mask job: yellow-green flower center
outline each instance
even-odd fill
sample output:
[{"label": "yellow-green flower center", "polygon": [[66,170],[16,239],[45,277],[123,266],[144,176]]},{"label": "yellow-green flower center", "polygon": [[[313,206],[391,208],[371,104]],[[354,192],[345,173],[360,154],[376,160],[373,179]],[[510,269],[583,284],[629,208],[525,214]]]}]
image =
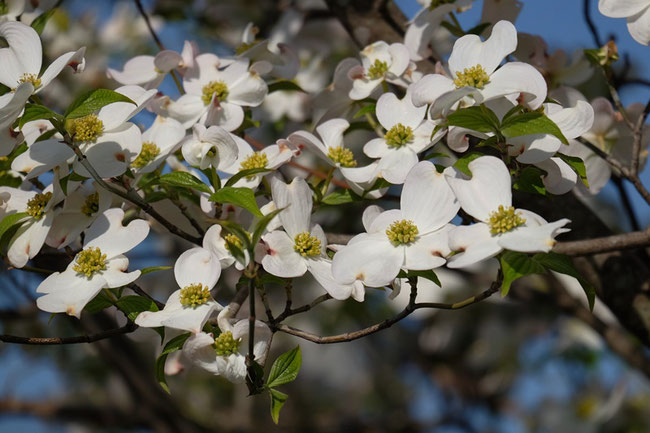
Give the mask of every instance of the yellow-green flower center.
[{"label": "yellow-green flower center", "polygon": [[207,287],[199,283],[195,283],[187,286],[181,289],[180,294],[180,301],[183,306],[188,307],[194,308],[198,306],[202,305],[208,302],[211,298],[210,292]]},{"label": "yellow-green flower center", "polygon": [[243,43],[239,45],[239,46],[235,48],[235,54],[239,55],[242,54],[254,46],[254,45],[259,42],[256,40],[250,43]]},{"label": "yellow-green flower center", "polygon": [[368,78],[373,80],[383,78],[387,72],[389,67],[387,63],[376,58],[372,65],[368,68],[367,75]]},{"label": "yellow-green flower center", "polygon": [[408,244],[414,241],[419,233],[417,226],[410,220],[400,220],[392,223],[386,231],[386,235],[393,244],[398,245],[403,245]]},{"label": "yellow-green flower center", "polygon": [[45,193],[38,193],[27,202],[27,213],[33,218],[38,220],[43,216],[45,208],[52,196],[52,192]]},{"label": "yellow-green flower center", "polygon": [[516,213],[514,207],[511,206],[506,208],[503,205],[499,205],[498,210],[491,213],[488,224],[490,228],[490,232],[494,235],[505,233],[524,224],[526,220]]},{"label": "yellow-green flower center", "polygon": [[294,250],[304,257],[311,257],[320,255],[321,251],[321,242],[317,237],[313,236],[308,232],[304,232],[295,236],[294,241]]},{"label": "yellow-green flower center", "polygon": [[218,81],[212,81],[203,87],[202,92],[202,100],[205,105],[209,105],[211,102],[214,95],[216,95],[216,99],[219,101],[223,101],[228,95],[229,91],[226,83],[220,80]]},{"label": "yellow-green flower center", "polygon": [[457,72],[456,75],[457,76],[454,83],[457,88],[467,87],[466,86],[482,89],[489,81],[489,76],[486,72],[481,65],[477,65],[470,68],[465,68],[463,72]]},{"label": "yellow-green flower center", "polygon": [[100,248],[96,247],[91,247],[84,250],[77,254],[75,261],[76,262],[73,266],[73,270],[80,274],[84,275],[89,278],[93,276],[96,273],[106,270],[106,255],[101,252]]},{"label": "yellow-green flower center", "polygon": [[20,84],[28,82],[32,84],[34,86],[34,90],[41,86],[41,79],[35,74],[25,73],[20,77],[19,82]]},{"label": "yellow-green flower center", "polygon": [[92,194],[89,194],[86,198],[84,203],[81,208],[81,212],[87,216],[91,216],[96,213],[99,209],[98,197],[98,193],[96,192]]},{"label": "yellow-green flower center", "polygon": [[160,153],[160,148],[154,143],[150,141],[146,141],[142,143],[142,147],[141,151],[131,165],[136,168],[141,168],[147,165],[155,159]]},{"label": "yellow-green flower center", "polygon": [[447,4],[451,4],[455,3],[456,0],[431,0],[431,2],[429,6],[429,9],[432,10],[442,5]]},{"label": "yellow-green flower center", "polygon": [[225,248],[232,253],[230,244],[234,245],[240,249],[244,248],[243,247],[243,244],[240,238],[237,236],[231,233],[224,235],[224,240],[226,241]]},{"label": "yellow-green flower center", "polygon": [[357,163],[352,152],[348,149],[341,146],[336,147],[330,147],[328,150],[328,157],[333,161],[343,167],[356,167]]},{"label": "yellow-green flower center", "polygon": [[268,163],[268,157],[265,153],[259,152],[255,152],[250,155],[243,161],[241,163],[241,170],[258,169],[265,168]]},{"label": "yellow-green flower center", "polygon": [[103,122],[95,114],[91,114],[84,117],[72,120],[68,128],[68,131],[76,142],[93,142],[101,135],[104,130]]},{"label": "yellow-green flower center", "polygon": [[217,356],[227,356],[237,352],[242,339],[234,339],[231,331],[227,331],[220,334],[215,340],[214,345]]},{"label": "yellow-green flower center", "polygon": [[398,123],[391,128],[385,135],[386,143],[389,147],[398,148],[403,146],[413,139],[414,135],[411,127],[407,127],[400,123]]}]

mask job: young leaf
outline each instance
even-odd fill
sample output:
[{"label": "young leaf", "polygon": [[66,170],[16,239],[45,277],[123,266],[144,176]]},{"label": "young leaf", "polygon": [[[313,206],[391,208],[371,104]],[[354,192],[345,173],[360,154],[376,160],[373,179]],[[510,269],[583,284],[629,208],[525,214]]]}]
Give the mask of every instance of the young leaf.
[{"label": "young leaf", "polygon": [[465,154],[454,163],[453,167],[454,167],[466,175],[471,176],[471,172],[468,166],[470,162],[479,157],[483,156],[483,154],[478,152],[470,152]]},{"label": "young leaf", "polygon": [[268,93],[272,93],[276,91],[296,91],[305,92],[300,86],[292,81],[286,80],[279,80],[268,85]]},{"label": "young leaf", "polygon": [[537,112],[529,112],[516,115],[510,117],[504,121],[501,127],[501,131],[505,137],[511,138],[528,135],[539,134],[548,134],[553,135],[559,139],[564,145],[569,143],[557,125],[549,118],[545,114]]},{"label": "young leaf", "polygon": [[164,372],[164,368],[167,357],[170,353],[180,350],[183,346],[185,342],[190,335],[190,333],[185,333],[180,335],[179,335],[169,341],[165,346],[160,356],[156,359],[154,368],[155,372],[155,377],[159,384],[166,392],[172,394],[167,384]]},{"label": "young leaf", "polygon": [[271,407],[270,407],[272,419],[276,425],[278,424],[280,411],[283,406],[288,398],[288,395],[276,390],[271,388],[269,392],[271,399]]},{"label": "young leaf", "polygon": [[353,115],[353,119],[355,119],[365,115],[366,114],[374,114],[376,109],[376,105],[375,103],[371,103],[364,106]]},{"label": "young leaf", "polygon": [[533,260],[550,270],[576,278],[584,290],[588,300],[590,309],[593,310],[595,299],[595,289],[574,267],[570,257],[560,254],[549,252],[551,253],[539,253],[533,256]]},{"label": "young leaf", "polygon": [[210,193],[212,190],[199,179],[190,173],[178,171],[161,175],[158,181],[162,184],[180,187],[192,188],[203,192]]},{"label": "young leaf", "polygon": [[433,282],[440,287],[442,287],[442,284],[437,276],[433,270],[420,271],[416,271],[410,270],[412,271],[408,271],[407,276],[410,277],[418,277],[427,279]]},{"label": "young leaf", "polygon": [[146,267],[141,269],[141,276],[150,273],[162,270],[167,270],[173,268],[170,266],[154,266],[152,267]]},{"label": "young leaf", "polygon": [[291,382],[297,377],[301,364],[301,355],[300,346],[297,347],[283,354],[275,360],[271,368],[267,382],[267,387],[271,388]]},{"label": "young leaf", "polygon": [[266,173],[272,171],[271,169],[263,168],[251,168],[253,169],[242,170],[237,173],[229,178],[227,180],[224,186],[228,187],[233,186],[236,182],[242,178],[257,175],[255,174]]},{"label": "young leaf", "polygon": [[523,169],[518,176],[516,181],[513,185],[513,189],[529,193],[542,195],[546,195],[546,189],[542,181],[543,172],[538,167],[530,166]]},{"label": "young leaf", "polygon": [[563,161],[569,165],[578,175],[585,186],[589,188],[589,182],[588,184],[586,169],[584,161],[579,157],[566,155],[561,153],[556,153],[556,156],[560,157]]},{"label": "young leaf", "polygon": [[98,295],[93,298],[89,303],[87,303],[83,310],[89,313],[93,314],[103,310],[113,305],[113,303],[102,290]]},{"label": "young leaf", "polygon": [[40,36],[46,24],[51,17],[56,11],[56,8],[53,8],[45,12],[40,15],[33,20],[30,26],[31,26]]},{"label": "young leaf", "polygon": [[322,204],[331,205],[339,205],[354,202],[362,199],[350,189],[345,189],[345,190],[333,192],[323,198],[321,202]]},{"label": "young leaf", "polygon": [[119,309],[124,312],[131,321],[134,321],[139,314],[144,311],[152,311],[154,312],[159,310],[155,302],[142,296],[136,295],[129,295],[131,296],[126,296],[119,299],[116,304]]},{"label": "young leaf", "polygon": [[224,187],[219,190],[210,196],[210,201],[221,203],[230,203],[241,207],[247,210],[256,216],[263,217],[263,216],[256,202],[254,193],[250,188],[240,187]]},{"label": "young leaf", "polygon": [[109,89],[97,89],[83,94],[74,101],[68,108],[65,113],[65,119],[73,119],[83,117],[94,113],[103,107],[116,102],[122,102],[134,104],[136,103],[126,96]]},{"label": "young leaf", "polygon": [[485,107],[473,106],[474,107],[463,108],[452,113],[447,117],[448,125],[463,127],[475,131],[487,133],[488,132],[498,132],[498,120],[492,111]]},{"label": "young leaf", "polygon": [[504,298],[508,293],[512,282],[527,275],[544,273],[544,266],[533,260],[527,255],[523,253],[511,251],[506,251],[501,254],[500,259],[503,276],[503,280],[501,288],[501,293]]},{"label": "young leaf", "polygon": [[259,242],[264,231],[268,225],[284,208],[280,209],[277,209],[269,213],[259,220],[255,227],[253,235],[250,243],[254,246]]},{"label": "young leaf", "polygon": [[17,213],[8,215],[0,221],[0,238],[10,229],[14,226],[22,223],[24,219],[26,219],[30,215],[26,212]]},{"label": "young leaf", "polygon": [[19,128],[22,129],[25,123],[36,120],[43,119],[61,123],[64,122],[64,118],[59,114],[42,105],[37,104],[27,103],[23,114],[19,122]]}]

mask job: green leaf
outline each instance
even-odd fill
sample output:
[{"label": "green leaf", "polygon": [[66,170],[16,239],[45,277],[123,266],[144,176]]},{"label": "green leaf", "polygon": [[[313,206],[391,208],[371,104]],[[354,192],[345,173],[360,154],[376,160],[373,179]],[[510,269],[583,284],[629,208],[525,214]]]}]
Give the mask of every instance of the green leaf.
[{"label": "green leaf", "polygon": [[483,106],[475,106],[471,107],[465,108],[456,111],[447,117],[448,125],[461,127],[480,132],[498,132],[499,124],[498,119],[491,110]]},{"label": "green leaf", "polygon": [[36,120],[43,119],[52,121],[53,120],[60,123],[64,122],[64,118],[59,114],[42,105],[37,104],[27,103],[25,107],[25,110],[19,122],[19,128],[22,129],[25,123]]},{"label": "green leaf", "polygon": [[210,196],[210,201],[221,203],[231,203],[247,210],[254,215],[262,218],[263,216],[256,202],[254,192],[250,188],[240,187],[224,187],[219,190]]},{"label": "green leaf", "polygon": [[350,189],[345,189],[345,190],[333,192],[326,196],[320,202],[327,205],[339,205],[354,202],[362,199]]},{"label": "green leaf", "polygon": [[371,103],[364,106],[353,115],[353,119],[354,119],[358,118],[367,114],[374,114],[376,109],[376,105],[375,103]]},{"label": "green leaf", "polygon": [[20,212],[18,213],[10,214],[3,218],[0,222],[0,238],[10,229],[14,226],[18,224],[22,224],[27,217],[30,215],[26,212]]},{"label": "green leaf", "polygon": [[113,303],[109,297],[105,294],[103,290],[89,302],[85,306],[83,310],[91,314],[93,314],[103,310],[113,305]]},{"label": "green leaf", "polygon": [[488,22],[484,22],[486,23],[481,23],[472,28],[468,30],[467,30],[466,34],[473,34],[478,35],[480,36],[486,28],[487,28],[492,24]]},{"label": "green leaf", "polygon": [[65,113],[66,119],[73,119],[83,117],[94,113],[105,106],[117,102],[121,102],[130,103],[136,105],[135,102],[126,96],[109,89],[98,89],[84,93],[73,102],[68,108]]},{"label": "green leaf", "polygon": [[271,388],[294,381],[297,376],[302,362],[301,355],[300,346],[297,347],[283,354],[275,360],[271,368],[267,382],[267,387]]},{"label": "green leaf", "polygon": [[279,80],[268,85],[268,93],[272,93],[276,91],[299,91],[305,93],[305,92],[299,85],[292,81],[286,80]]},{"label": "green leaf", "polygon": [[126,296],[119,299],[116,304],[119,309],[124,312],[131,321],[135,321],[136,317],[143,311],[152,311],[154,312],[159,310],[155,302],[142,296],[136,295],[129,295],[131,296]]},{"label": "green leaf", "polygon": [[284,208],[280,208],[282,209],[277,209],[271,212],[260,219],[257,223],[255,227],[253,235],[251,241],[252,246],[257,245],[264,231],[268,225],[280,212],[284,210]]},{"label": "green leaf", "polygon": [[261,365],[257,362],[253,360],[254,361],[249,361],[252,365],[247,366],[247,370],[246,383],[249,390],[249,395],[256,395],[261,393],[265,389],[264,382],[264,371]]},{"label": "green leaf", "polygon": [[504,298],[508,293],[512,282],[527,275],[534,274],[540,274],[545,272],[544,266],[533,260],[527,255],[523,253],[511,251],[504,251],[500,257],[501,267],[503,274],[503,280],[501,288],[501,293]]},{"label": "green leaf", "polygon": [[166,381],[164,370],[165,362],[169,354],[174,352],[180,350],[187,339],[190,335],[190,333],[186,333],[179,335],[169,341],[165,346],[160,356],[156,359],[154,367],[156,379],[161,387],[168,393],[171,393]]},{"label": "green leaf", "polygon": [[566,155],[561,153],[556,153],[556,156],[560,157],[563,161],[569,165],[578,175],[585,186],[589,188],[589,182],[588,184],[586,169],[584,161],[579,157]]},{"label": "green leaf", "polygon": [[280,411],[288,399],[288,395],[274,389],[269,389],[269,393],[271,398],[271,407],[270,405],[271,415],[273,420],[276,425],[278,424]]},{"label": "green leaf", "polygon": [[576,270],[570,257],[560,254],[550,252],[548,253],[538,253],[533,256],[533,260],[550,270],[576,278],[581,285],[587,297],[590,309],[593,311],[595,299],[595,290],[593,286]]},{"label": "green leaf", "polygon": [[146,267],[141,269],[141,276],[150,273],[163,270],[167,270],[173,268],[170,266],[155,266],[153,267]]},{"label": "green leaf", "polygon": [[441,21],[441,26],[445,27],[452,35],[457,37],[459,38],[465,35],[465,32],[460,28],[446,21]]},{"label": "green leaf", "polygon": [[558,126],[549,118],[545,114],[537,112],[530,112],[511,116],[501,125],[501,131],[505,137],[511,138],[528,135],[539,134],[548,134],[553,135],[559,139],[563,144],[569,144],[566,138],[562,133]]},{"label": "green leaf", "polygon": [[237,173],[231,177],[226,181],[225,186],[228,187],[232,186],[239,180],[245,177],[252,176],[262,173],[266,173],[272,171],[271,169],[263,168],[251,168],[253,169],[242,170]]},{"label": "green leaf", "polygon": [[200,171],[208,178],[208,179],[213,188],[214,191],[220,190],[221,186],[221,180],[217,172],[216,168],[212,167],[210,167]]},{"label": "green leaf", "polygon": [[164,174],[159,177],[158,182],[162,184],[178,187],[192,188],[203,192],[210,193],[211,189],[199,179],[190,173],[179,171]]},{"label": "green leaf", "polygon": [[470,152],[465,154],[454,163],[453,167],[457,169],[466,175],[471,176],[472,174],[468,166],[470,162],[484,155],[478,152]]},{"label": "green leaf", "polygon": [[535,166],[528,166],[521,171],[516,181],[513,185],[513,189],[529,193],[542,195],[546,195],[547,193],[546,189],[542,181],[543,171]]},{"label": "green leaf", "polygon": [[419,271],[410,270],[407,274],[408,277],[418,277],[427,279],[433,282],[440,287],[442,287],[442,284],[437,276],[433,270],[429,270]]},{"label": "green leaf", "polygon": [[40,15],[32,21],[31,26],[40,36],[43,30],[46,24],[51,17],[56,11],[56,8],[53,8],[45,12]]}]

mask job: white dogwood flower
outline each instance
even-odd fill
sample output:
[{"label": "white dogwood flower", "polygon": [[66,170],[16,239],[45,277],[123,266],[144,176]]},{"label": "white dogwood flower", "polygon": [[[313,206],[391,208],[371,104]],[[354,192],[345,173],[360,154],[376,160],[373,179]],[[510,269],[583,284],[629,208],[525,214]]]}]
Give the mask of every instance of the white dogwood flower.
[{"label": "white dogwood flower", "polygon": [[190,165],[198,167],[202,170],[211,166],[217,169],[231,166],[237,159],[239,151],[234,136],[224,129],[218,126],[211,126],[208,128],[200,124],[193,125],[193,134],[185,139],[182,144],[182,153],[184,158]]},{"label": "white dogwood flower", "polygon": [[134,281],[141,275],[139,270],[127,272],[129,261],[124,253],[134,248],[146,238],[149,232],[149,224],[143,220],[135,220],[123,227],[124,211],[118,208],[111,208],[98,217],[86,232],[83,248],[63,272],[56,272],[46,278],[37,288],[37,293],[45,294],[37,299],[37,307],[44,311],[54,313],[65,313],[79,318],[84,307],[104,288],[118,288]]},{"label": "white dogwood flower", "polygon": [[177,150],[180,145],[181,141],[185,136],[185,129],[177,120],[167,117],[157,116],[152,125],[142,133],[142,146],[140,151],[136,157],[131,161],[131,167],[135,173],[140,174],[149,173],[157,169],[160,165],[169,155]]},{"label": "white dogwood flower", "polygon": [[469,96],[476,103],[480,103],[504,96],[509,96],[518,102],[527,104],[532,109],[538,108],[544,102],[547,92],[547,85],[542,75],[530,64],[518,62],[510,62],[499,67],[503,60],[517,48],[517,33],[514,25],[507,21],[500,21],[494,25],[490,37],[484,42],[476,35],[465,35],[456,41],[448,62],[451,78],[441,74],[426,75],[413,86],[412,93],[413,102],[416,106],[431,105],[430,116],[434,119],[445,115],[460,100],[467,101]]},{"label": "white dogwood flower", "polygon": [[599,0],[598,9],[603,15],[614,18],[626,18],[628,30],[633,38],[641,44],[646,45],[650,44],[650,0]]},{"label": "white dogwood flower", "polygon": [[361,100],[371,95],[381,84],[384,80],[396,84],[402,84],[401,78],[408,68],[410,62],[408,49],[403,44],[399,43],[388,44],[383,41],[379,41],[367,46],[360,52],[361,64],[349,70],[349,75],[353,80],[352,87],[349,92],[349,97],[354,100]]},{"label": "white dogwood flower", "polygon": [[75,73],[82,72],[85,66],[85,47],[63,54],[53,62],[41,73],[43,55],[40,37],[33,28],[20,22],[5,22],[0,24],[0,37],[7,41],[8,47],[0,49],[0,83],[12,89],[18,88],[20,84],[28,82],[34,86],[33,93],[38,93],[57,77],[66,66],[70,66]]},{"label": "white dogwood flower", "polygon": [[548,224],[542,217],[528,210],[516,209],[512,206],[511,177],[506,165],[498,158],[491,156],[482,156],[470,162],[468,167],[473,176],[469,177],[453,167],[448,167],[444,173],[449,184],[464,211],[480,222],[471,225],[454,227],[449,234],[449,247],[458,253],[449,258],[447,266],[451,268],[462,268],[495,256],[505,249],[522,252],[549,252],[556,243],[554,237],[570,230],[565,227],[571,220],[563,219]]},{"label": "white dogwood flower", "polygon": [[136,317],[135,324],[144,327],[158,327],[163,326],[188,331],[195,334],[200,332],[211,315],[215,310],[219,311],[223,308],[212,298],[210,291],[218,281],[221,273],[221,267],[216,257],[209,251],[199,246],[183,252],[178,258],[174,267],[174,275],[177,283],[180,288],[172,293],[167,300],[163,310],[155,312],[148,311],[142,312]]},{"label": "white dogwood flower", "polygon": [[[27,101],[33,92],[33,85],[30,83],[23,83],[18,86],[14,92],[8,92],[0,97],[0,131],[4,134],[6,131],[13,132],[13,125],[16,120],[21,114]],[[9,140],[0,139],[0,157],[6,156],[13,150],[15,143]]]},{"label": "white dogwood flower", "polygon": [[334,256],[332,270],[335,280],[342,284],[352,284],[358,281],[369,287],[380,287],[390,284],[397,276],[401,269],[410,270],[428,270],[445,265],[445,258],[449,253],[448,242],[449,222],[454,218],[460,207],[442,173],[438,173],[434,165],[428,161],[423,161],[413,167],[406,178],[400,200],[400,208],[378,213],[376,207],[371,207],[365,211],[363,221],[367,231],[356,236]]},{"label": "white dogwood flower", "polygon": [[[203,248],[208,250],[219,260],[222,269],[226,268],[234,264],[237,270],[243,270],[248,264],[250,260],[250,256],[248,250],[244,249],[241,241],[236,235],[229,233],[225,234],[221,233],[223,229],[221,225],[215,224],[208,229],[205,234],[203,240]],[[231,243],[242,249],[245,258],[243,263],[237,260],[233,254],[226,240]]]},{"label": "white dogwood flower", "polygon": [[279,215],[284,231],[278,230],[265,234],[262,238],[266,245],[266,252],[261,261],[264,270],[273,275],[285,278],[291,278],[303,276],[308,270],[320,285],[335,299],[344,300],[352,296],[355,300],[360,301],[364,300],[365,292],[361,284],[357,282],[341,284],[334,280],[331,270],[332,264],[326,254],[327,241],[323,229],[317,224],[310,226],[312,203],[312,193],[306,182],[300,178],[295,178],[290,185],[276,178],[272,178],[271,183],[273,200],[276,207],[283,210]]}]

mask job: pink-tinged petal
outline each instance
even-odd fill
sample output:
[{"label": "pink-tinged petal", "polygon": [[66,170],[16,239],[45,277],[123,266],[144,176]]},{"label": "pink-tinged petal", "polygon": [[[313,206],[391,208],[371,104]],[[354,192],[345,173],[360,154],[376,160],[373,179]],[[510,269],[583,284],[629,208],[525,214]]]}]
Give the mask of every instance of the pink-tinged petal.
[{"label": "pink-tinged petal", "polygon": [[290,184],[286,184],[281,180],[274,177],[271,181],[272,196],[275,204],[278,209],[285,209],[278,214],[284,228],[288,235],[292,238],[301,233],[309,232],[312,206],[312,191],[303,179],[296,177]]},{"label": "pink-tinged petal", "polygon": [[405,261],[403,267],[409,270],[427,270],[436,268],[442,266],[446,263],[445,257],[450,253],[448,238],[448,233],[453,226],[449,225],[437,231],[420,236],[412,243],[407,245],[405,249]]},{"label": "pink-tinged petal", "polygon": [[551,223],[532,226],[527,225],[519,227],[496,238],[500,246],[505,249],[522,252],[548,252],[552,249],[556,242],[554,237],[571,230],[563,227],[571,221],[567,219],[562,219]]},{"label": "pink-tinged petal", "polygon": [[411,168],[418,163],[418,156],[408,147],[403,145],[403,147],[393,150],[384,155],[379,162],[379,169],[383,178],[393,184],[402,184]]},{"label": "pink-tinged petal", "polygon": [[411,97],[412,102],[416,107],[433,104],[442,95],[455,90],[455,87],[452,79],[440,74],[430,74],[424,76],[410,87]]},{"label": "pink-tinged petal", "polygon": [[560,158],[553,157],[536,165],[547,173],[542,178],[543,183],[549,193],[557,195],[565,194],[575,187],[578,180],[576,172]]},{"label": "pink-tinged petal", "polygon": [[313,151],[319,156],[327,161],[331,161],[330,160],[327,155],[328,151],[324,143],[319,140],[316,136],[306,131],[298,131],[293,133],[287,138],[290,143],[300,149],[308,148]]},{"label": "pink-tinged petal", "polygon": [[466,267],[496,256],[502,249],[497,240],[491,235],[489,225],[483,223],[479,223],[468,226],[458,226],[449,231],[449,246],[452,251],[461,251],[450,257],[447,262],[447,267],[452,268],[461,268]]},{"label": "pink-tinged petal", "polygon": [[634,39],[641,44],[646,46],[650,44],[650,3],[648,3],[648,7],[644,10],[628,18],[627,23],[628,30]]},{"label": "pink-tinged petal", "polygon": [[404,262],[404,247],[396,247],[392,245],[385,234],[379,234],[367,236],[362,240],[349,244],[335,254],[332,264],[332,274],[335,280],[341,284],[349,285],[354,284],[357,280],[370,287],[379,287],[389,284],[398,274],[400,269]]},{"label": "pink-tinged petal", "polygon": [[146,221],[139,219],[133,220],[126,226],[121,225],[124,217],[124,210],[117,208],[112,208],[107,210],[95,220],[86,233],[84,248],[97,247],[101,249],[102,253],[106,254],[108,259],[118,256],[132,249],[143,241],[147,236],[149,232],[149,225]]},{"label": "pink-tinged petal", "polygon": [[73,270],[66,270],[65,272],[52,274],[41,283],[37,289],[37,293],[45,293],[45,295],[40,297],[36,300],[37,305],[40,310],[52,313],[65,313],[80,318],[81,313],[86,304],[92,300],[105,286],[105,279],[99,274],[91,279],[78,276]]},{"label": "pink-tinged petal", "polygon": [[460,207],[460,203],[456,199],[453,192],[442,173],[438,173],[434,165],[429,161],[422,161],[413,167],[406,178],[400,200],[403,217],[414,222],[419,230],[420,234],[425,234],[438,229],[450,222],[456,215]]},{"label": "pink-tinged petal", "polygon": [[492,74],[507,55],[515,51],[517,44],[517,33],[513,24],[507,21],[502,20],[495,24],[492,30],[491,36],[483,43],[478,35],[466,35],[458,39],[455,43],[449,59],[449,67],[453,76],[458,72],[463,72],[465,68],[470,68],[477,65],[481,65],[488,75]]},{"label": "pink-tinged petal", "polygon": [[97,115],[99,119],[103,122],[104,131],[109,131],[119,127],[146,107],[150,101],[154,98],[157,93],[155,89],[148,90],[136,85],[125,85],[114,90],[119,93],[131,99],[136,104],[124,102],[115,102],[107,105],[101,108]]},{"label": "pink-tinged petal", "polygon": [[397,124],[401,124],[407,127],[414,129],[418,127],[426,115],[426,106],[415,107],[411,101],[411,95],[407,93],[404,98],[400,100],[394,93],[384,93],[377,102],[376,107],[376,114],[380,123],[387,131]]},{"label": "pink-tinged petal", "polygon": [[536,109],[540,107],[546,98],[547,94],[547,84],[540,72],[532,66],[526,63],[516,62],[511,62],[504,65],[491,75],[490,80],[480,92],[484,101],[487,101],[504,96],[519,94],[518,100],[527,103],[531,109]]},{"label": "pink-tinged petal", "polygon": [[638,13],[647,8],[650,4],[647,0],[599,0],[598,9],[603,15],[614,18],[620,18],[629,17]]},{"label": "pink-tinged petal", "polygon": [[450,149],[460,153],[464,152],[468,149],[469,145],[469,139],[468,135],[476,136],[483,139],[487,138],[487,135],[465,128],[454,126],[449,126],[447,134],[447,143]]},{"label": "pink-tinged petal", "polygon": [[169,72],[174,69],[178,67],[183,61],[182,56],[178,53],[172,50],[163,50],[158,53],[155,57],[154,62],[154,66],[159,70],[165,73]]},{"label": "pink-tinged petal", "polygon": [[263,236],[262,239],[266,244],[266,254],[262,260],[262,265],[265,270],[273,275],[285,278],[292,278],[302,276],[307,270],[306,259],[294,250],[294,242],[285,232],[279,231],[274,231]]},{"label": "pink-tinged petal", "polygon": [[66,144],[61,142],[57,139],[50,139],[36,142],[25,152],[16,157],[12,163],[12,170],[27,173],[26,179],[30,179],[38,176],[74,157],[74,152]]},{"label": "pink-tinged petal", "polygon": [[0,97],[0,130],[5,130],[11,127],[15,120],[21,115],[26,103],[33,92],[34,88],[32,84],[28,82],[18,85],[14,92],[9,92],[1,96]]},{"label": "pink-tinged petal", "polygon": [[55,78],[61,73],[66,66],[70,66],[74,73],[83,71],[85,64],[85,47],[83,47],[78,50],[69,52],[62,55],[49,65],[40,78],[41,80],[41,86],[37,91],[45,87]]},{"label": "pink-tinged petal", "polygon": [[175,262],[174,269],[174,273],[177,284],[182,288],[194,284],[201,284],[205,286],[209,289],[212,289],[219,279],[221,272],[221,268],[218,257],[205,248],[196,247],[182,253]]},{"label": "pink-tinged petal", "polygon": [[498,158],[491,156],[482,156],[470,162],[468,167],[473,176],[469,179],[464,174],[452,167],[448,167],[444,172],[448,183],[459,201],[461,206],[467,213],[481,221],[488,221],[490,213],[497,210],[499,206],[510,207],[512,202],[512,198],[510,174],[504,163]]},{"label": "pink-tinged petal", "polygon": [[40,72],[42,61],[42,51],[41,42],[37,32],[32,28],[20,22],[5,22],[0,24],[0,37],[6,40],[8,47],[0,49],[0,83],[12,88],[16,88],[23,74],[32,74],[38,76]]},{"label": "pink-tinged petal", "polygon": [[207,115],[205,121],[205,125],[217,125],[228,131],[233,131],[241,125],[244,119],[244,111],[242,107],[233,103],[225,102],[216,103],[214,100],[208,108]]},{"label": "pink-tinged petal", "polygon": [[317,282],[319,283],[332,298],[339,300],[344,300],[350,297],[354,288],[352,284],[342,284],[335,281],[332,275],[332,264],[330,260],[325,259],[307,260],[307,266],[309,271]]}]

